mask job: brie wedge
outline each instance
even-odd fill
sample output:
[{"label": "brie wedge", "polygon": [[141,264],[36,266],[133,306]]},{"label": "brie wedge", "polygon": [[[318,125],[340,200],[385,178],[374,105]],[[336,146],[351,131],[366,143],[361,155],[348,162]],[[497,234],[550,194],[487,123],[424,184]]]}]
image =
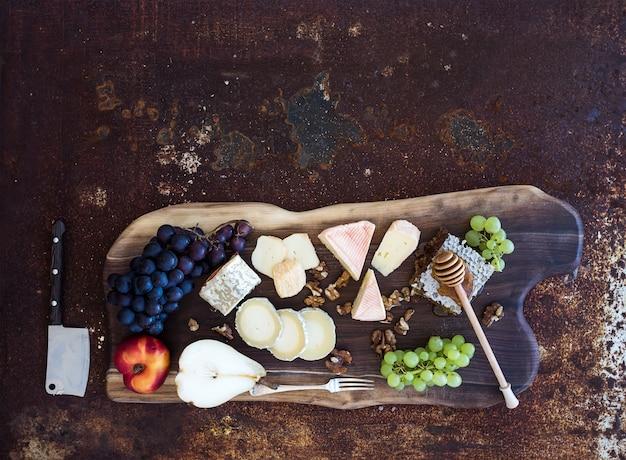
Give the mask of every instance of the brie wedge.
[{"label": "brie wedge", "polygon": [[361,321],[381,321],[386,319],[386,313],[379,287],[373,270],[369,269],[364,276],[361,286],[352,307],[351,314],[353,319]]},{"label": "brie wedge", "polygon": [[347,272],[349,272],[353,279],[358,280],[365,262],[373,234],[375,229],[375,225],[368,221],[360,221],[353,223],[335,226],[322,231],[319,235],[319,239],[338,260]]},{"label": "brie wedge", "polygon": [[411,223],[405,220],[395,220],[390,226],[384,236],[376,252],[372,261],[372,266],[384,276],[387,276],[399,267],[416,249],[419,243],[420,233],[419,229]]}]

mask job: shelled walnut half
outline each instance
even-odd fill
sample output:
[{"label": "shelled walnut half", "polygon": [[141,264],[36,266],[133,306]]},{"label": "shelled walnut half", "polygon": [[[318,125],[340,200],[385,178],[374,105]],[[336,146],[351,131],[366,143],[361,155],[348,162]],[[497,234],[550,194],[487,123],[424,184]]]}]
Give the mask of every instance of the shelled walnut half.
[{"label": "shelled walnut half", "polygon": [[305,305],[312,307],[321,307],[325,302],[325,298],[320,296],[317,296],[312,295],[305,297],[304,302]]},{"label": "shelled walnut half", "polygon": [[231,340],[234,338],[232,328],[226,323],[221,326],[216,326],[210,329],[213,331],[219,334],[229,340]]},{"label": "shelled walnut half", "polygon": [[495,322],[499,321],[504,315],[503,306],[498,303],[494,302],[494,303],[487,305],[483,311],[482,322],[485,327],[489,327]]},{"label": "shelled walnut half", "polygon": [[387,351],[396,351],[396,339],[395,335],[391,329],[379,330],[381,329],[377,329],[372,332],[370,337],[371,341],[371,347],[374,352],[381,358]]},{"label": "shelled walnut half", "polygon": [[326,264],[324,261],[321,261],[320,264],[312,269],[308,270],[308,272],[312,275],[315,280],[320,281],[325,280],[328,275]]},{"label": "shelled walnut half", "polygon": [[332,372],[338,375],[346,373],[348,369],[347,368],[352,362],[352,357],[350,352],[346,350],[341,350],[333,349],[329,357],[325,362],[325,366]]},{"label": "shelled walnut half", "polygon": [[336,309],[339,315],[343,316],[351,313],[352,308],[352,304],[351,302],[347,302],[342,305],[338,305],[337,304]]}]

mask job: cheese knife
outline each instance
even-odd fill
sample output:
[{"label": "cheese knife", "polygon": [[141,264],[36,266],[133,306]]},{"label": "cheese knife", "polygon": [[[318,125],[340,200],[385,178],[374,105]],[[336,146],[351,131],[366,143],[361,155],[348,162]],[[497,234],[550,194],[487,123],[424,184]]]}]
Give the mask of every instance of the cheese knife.
[{"label": "cheese knife", "polygon": [[50,315],[48,329],[48,347],[45,389],[47,393],[53,395],[71,395],[83,397],[85,393],[88,378],[90,361],[90,351],[89,334],[87,328],[71,328],[63,326],[62,279],[63,257],[63,236],[65,232],[65,226],[63,220],[56,220],[53,225],[52,234],[51,292],[50,303]]}]

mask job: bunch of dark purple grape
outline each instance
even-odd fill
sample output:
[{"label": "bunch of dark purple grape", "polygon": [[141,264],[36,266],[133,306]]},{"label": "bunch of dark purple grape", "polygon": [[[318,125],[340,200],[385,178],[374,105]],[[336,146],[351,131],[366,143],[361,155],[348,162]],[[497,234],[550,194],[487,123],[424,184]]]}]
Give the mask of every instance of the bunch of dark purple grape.
[{"label": "bunch of dark purple grape", "polygon": [[212,270],[225,262],[227,255],[241,252],[245,249],[246,239],[254,229],[246,220],[223,224],[208,236],[197,226],[188,229],[166,225],[160,226],[156,234],[144,248],[141,256],[134,257],[130,264],[130,271],[124,274],[111,274],[108,279],[108,284],[111,289],[107,295],[107,302],[120,307],[117,317],[119,322],[127,327],[134,333],[145,331],[153,335],[159,335],[164,329],[164,322],[168,316],[178,310],[183,296],[193,291],[194,287],[193,280],[207,274]]}]

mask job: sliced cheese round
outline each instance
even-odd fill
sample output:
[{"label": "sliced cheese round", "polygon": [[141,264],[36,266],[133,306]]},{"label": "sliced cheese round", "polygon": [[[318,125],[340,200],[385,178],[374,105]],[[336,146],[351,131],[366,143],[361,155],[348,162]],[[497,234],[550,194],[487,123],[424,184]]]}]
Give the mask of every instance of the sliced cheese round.
[{"label": "sliced cheese round", "polygon": [[305,323],[305,328],[307,335],[307,344],[304,350],[299,357],[305,360],[310,361],[318,360],[325,357],[335,348],[336,342],[335,324],[331,317],[323,310],[319,308],[303,308],[300,313]]},{"label": "sliced cheese round", "polygon": [[257,239],[256,246],[251,256],[251,260],[252,264],[257,271],[271,278],[273,277],[272,271],[274,266],[284,260],[288,254],[287,248],[281,239],[273,236],[267,236],[263,235]]},{"label": "sliced cheese round", "polygon": [[241,304],[237,311],[235,321],[235,326],[237,331],[243,340],[249,345],[256,348],[263,349],[273,346],[280,335],[282,328],[282,321],[275,308],[271,302],[266,298],[252,298]]},{"label": "sliced cheese round", "polygon": [[307,342],[307,337],[304,320],[298,312],[292,309],[280,309],[277,312],[281,319],[283,326],[281,334],[274,344],[269,350],[275,358],[284,361],[292,361],[298,357],[302,353],[306,346]]}]

